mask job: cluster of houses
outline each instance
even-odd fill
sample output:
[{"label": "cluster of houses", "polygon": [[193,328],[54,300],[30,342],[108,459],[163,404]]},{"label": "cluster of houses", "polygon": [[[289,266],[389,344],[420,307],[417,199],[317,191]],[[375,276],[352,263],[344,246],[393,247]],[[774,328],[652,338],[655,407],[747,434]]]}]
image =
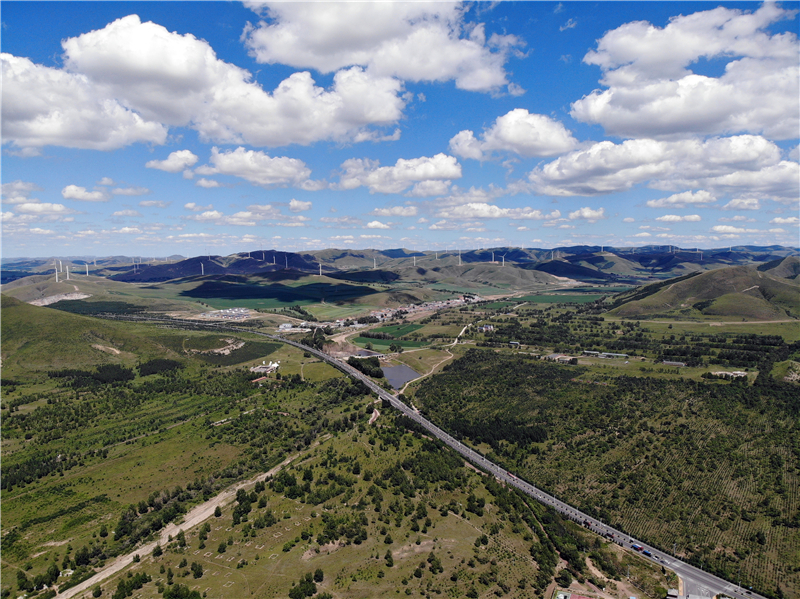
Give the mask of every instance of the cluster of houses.
[{"label": "cluster of houses", "polygon": [[[422,312],[435,311],[450,308],[454,308],[484,300],[477,296],[461,296],[453,299],[406,305],[395,308],[387,308],[370,312],[370,316],[374,317],[380,322],[388,321],[400,316]],[[303,321],[297,325],[290,323],[284,323],[278,326],[278,333],[309,332],[312,327],[331,328],[341,328],[348,326],[358,329],[368,325],[356,323],[351,319],[339,319],[329,322],[316,322],[312,324]],[[487,325],[489,330],[494,330],[493,325]]]},{"label": "cluster of houses", "polygon": [[555,353],[544,356],[544,359],[564,364],[569,364],[578,365],[578,358],[571,356],[558,353]]},{"label": "cluster of houses", "polygon": [[206,318],[228,320],[247,320],[251,315],[251,311],[246,308],[240,308],[232,308],[207,312],[201,314],[201,318]]},{"label": "cluster of houses", "polygon": [[748,374],[747,372],[739,371],[728,372],[726,371],[719,371],[717,372],[712,372],[713,375],[719,378],[728,379],[730,380],[742,378],[747,378]]},{"label": "cluster of houses", "polygon": [[265,361],[262,361],[262,364],[250,368],[250,372],[258,373],[269,374],[277,371],[280,365],[280,362],[274,362],[270,361],[268,365]]},{"label": "cluster of houses", "polygon": [[399,313],[411,314],[420,312],[435,311],[458,307],[479,302],[484,300],[478,296],[462,296],[453,299],[436,301],[401,306],[397,308],[387,308],[380,310],[373,311],[369,314],[380,321],[391,320]]}]

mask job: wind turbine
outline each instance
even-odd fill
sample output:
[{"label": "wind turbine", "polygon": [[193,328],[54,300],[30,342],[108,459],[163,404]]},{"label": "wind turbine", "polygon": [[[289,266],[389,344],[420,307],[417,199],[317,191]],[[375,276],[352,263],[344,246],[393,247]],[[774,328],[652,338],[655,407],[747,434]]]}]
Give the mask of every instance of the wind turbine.
[{"label": "wind turbine", "polygon": [[374,256],[373,261],[373,269],[375,270],[377,268],[376,263],[376,259]]},{"label": "wind turbine", "polygon": [[67,280],[69,280],[69,266],[67,265],[66,273],[67,275]]},{"label": "wind turbine", "polygon": [[459,248],[459,266],[463,265],[462,264],[461,257],[461,251]]},{"label": "wind turbine", "polygon": [[502,267],[504,267],[504,259],[506,254],[504,254],[501,256],[502,260]]},{"label": "wind turbine", "polygon": [[56,283],[60,282],[59,281],[58,274],[58,270],[59,269],[55,268],[55,264],[54,267],[56,279]]},{"label": "wind turbine", "polygon": [[88,263],[86,263],[86,274],[87,278],[89,276],[89,272]]}]

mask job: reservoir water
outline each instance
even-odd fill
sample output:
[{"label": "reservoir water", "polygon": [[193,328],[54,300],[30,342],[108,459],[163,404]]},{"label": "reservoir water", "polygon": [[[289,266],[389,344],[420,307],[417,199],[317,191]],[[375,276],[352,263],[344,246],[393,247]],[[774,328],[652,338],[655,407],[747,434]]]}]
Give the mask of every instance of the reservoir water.
[{"label": "reservoir water", "polygon": [[400,389],[406,383],[420,377],[421,375],[406,365],[398,365],[400,366],[382,367],[382,371],[390,384],[394,389]]}]

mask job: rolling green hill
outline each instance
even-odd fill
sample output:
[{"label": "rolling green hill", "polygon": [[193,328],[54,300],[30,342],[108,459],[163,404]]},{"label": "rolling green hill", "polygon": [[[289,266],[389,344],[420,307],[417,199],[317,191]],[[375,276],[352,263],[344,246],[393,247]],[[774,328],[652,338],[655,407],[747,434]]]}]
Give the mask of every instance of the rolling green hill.
[{"label": "rolling green hill", "polygon": [[758,270],[772,275],[778,277],[797,280],[800,275],[800,257],[796,256],[787,256],[789,257],[768,262],[759,266]]},{"label": "rolling green hill", "polygon": [[751,266],[738,266],[720,269],[670,282],[664,282],[620,295],[614,303],[615,307],[608,314],[629,318],[645,318],[658,316],[682,318],[720,318],[758,320],[777,320],[789,318],[800,318],[800,285],[795,281],[778,277]]},{"label": "rolling green hill", "polygon": [[80,316],[46,307],[35,307],[3,294],[0,298],[2,302],[1,320],[3,336],[2,353],[4,376],[13,377],[41,371],[63,368],[79,368],[111,363],[131,365],[141,356],[156,356],[162,354],[164,350],[156,344],[132,332],[129,325]]}]

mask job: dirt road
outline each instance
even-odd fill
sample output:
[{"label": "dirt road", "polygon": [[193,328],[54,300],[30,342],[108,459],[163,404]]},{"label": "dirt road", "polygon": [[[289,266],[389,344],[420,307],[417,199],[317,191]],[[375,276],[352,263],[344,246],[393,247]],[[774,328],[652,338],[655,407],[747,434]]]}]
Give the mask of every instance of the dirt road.
[{"label": "dirt road", "polygon": [[298,453],[288,457],[282,462],[267,472],[233,485],[215,497],[189,511],[180,524],[171,523],[162,530],[159,539],[141,546],[127,554],[117,558],[89,579],[57,595],[58,598],[68,599],[86,591],[124,569],[134,561],[134,556],[139,555],[143,557],[150,555],[157,544],[165,546],[169,543],[169,536],[175,537],[180,530],[187,531],[212,517],[217,506],[223,507],[234,500],[239,489],[250,487],[256,483],[274,475],[302,454]]}]

